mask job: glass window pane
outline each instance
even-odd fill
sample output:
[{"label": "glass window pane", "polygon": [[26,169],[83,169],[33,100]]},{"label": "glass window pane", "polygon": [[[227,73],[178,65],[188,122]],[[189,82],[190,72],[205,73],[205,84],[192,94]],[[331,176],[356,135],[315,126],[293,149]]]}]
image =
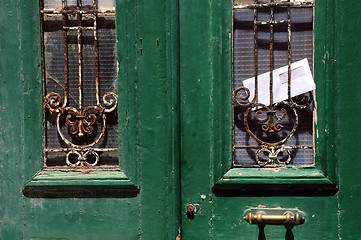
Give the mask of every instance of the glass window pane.
[{"label": "glass window pane", "polygon": [[60,0],[44,0],[44,9],[51,10],[60,10],[62,7],[62,1]]},{"label": "glass window pane", "polygon": [[[278,2],[282,5],[255,5],[255,1],[241,0],[236,0],[234,9],[233,40],[233,72],[234,106],[234,165],[238,166],[245,165],[272,165],[295,164],[313,164],[314,160],[313,137],[313,117],[314,113],[313,90],[314,83],[312,75],[313,69],[313,5],[301,6],[289,4],[285,1]],[[297,90],[296,80],[302,75],[306,75],[311,83],[310,90],[303,94],[293,95]],[[275,101],[279,95],[286,96],[282,101]],[[256,1],[256,3],[269,3],[272,1]],[[240,7],[236,5],[242,4],[247,7]],[[301,69],[298,64],[304,64]]]},{"label": "glass window pane", "polygon": [[111,9],[115,9],[115,0],[99,0],[98,3],[98,9],[102,10]]},{"label": "glass window pane", "polygon": [[[44,164],[46,168],[61,168],[73,170],[88,168],[118,168],[118,130],[117,107],[117,73],[115,13],[96,13],[91,9],[83,6],[83,11],[80,15],[78,10],[69,8],[64,13],[43,11],[41,15],[43,39],[42,43],[43,47],[44,87],[44,154],[45,160]],[[67,1],[69,7],[77,1]],[[90,0],[82,3],[87,4],[94,2]],[[47,2],[48,6],[52,2]]]}]

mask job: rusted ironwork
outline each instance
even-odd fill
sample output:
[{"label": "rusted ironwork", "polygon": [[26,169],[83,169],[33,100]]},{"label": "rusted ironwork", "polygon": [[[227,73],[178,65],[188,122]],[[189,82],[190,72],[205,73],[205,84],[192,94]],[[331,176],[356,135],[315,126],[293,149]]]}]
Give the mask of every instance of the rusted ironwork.
[{"label": "rusted ironwork", "polygon": [[[258,89],[258,40],[257,42],[258,36],[258,28],[257,23],[258,13],[256,8],[254,8],[254,34],[253,32],[254,36],[254,69],[255,87],[255,95],[253,100],[252,98],[252,103],[254,103],[257,101]],[[248,90],[248,94],[249,94],[249,90],[247,89]]]},{"label": "rusted ironwork", "polygon": [[287,40],[287,47],[288,65],[288,97],[289,101],[292,101],[291,94],[291,10],[289,6],[287,9],[287,31],[288,35]]},{"label": "rusted ironwork", "polygon": [[96,170],[119,170],[119,167],[115,166],[85,166],[85,165],[81,167],[71,167],[53,166],[46,166],[46,169],[52,171],[73,172],[83,172],[85,173]]},{"label": "rusted ironwork", "polygon": [[284,20],[271,20],[269,21],[255,21],[255,24],[258,25],[266,25],[273,24],[271,25],[281,24],[285,24],[288,22]]},{"label": "rusted ironwork", "polygon": [[[73,150],[73,148],[60,148],[56,149],[45,149],[45,152],[67,152]],[[97,152],[110,152],[117,151],[117,148],[93,148],[91,149]]]},{"label": "rusted ironwork", "polygon": [[[271,5],[270,9],[270,18],[271,18],[269,23],[270,29],[270,44],[269,48],[270,54],[270,62],[269,66],[270,76],[270,85],[269,83],[270,91],[270,104],[272,107],[273,103],[273,76],[274,62],[274,58],[273,54],[274,50],[273,48],[274,40],[274,31],[273,27],[274,15],[274,9]],[[269,120],[273,122],[273,118],[271,117]],[[273,0],[271,0],[271,4],[275,1]]]},{"label": "rusted ironwork", "polygon": [[72,27],[64,26],[63,28],[67,30],[74,30],[78,31],[89,30],[94,30],[94,27],[84,27],[80,26]]},{"label": "rusted ironwork", "polygon": [[285,0],[287,1],[283,1],[277,2],[272,1],[269,3],[257,3],[257,1],[253,4],[238,5],[234,5],[233,8],[234,9],[248,9],[246,8],[253,9],[265,8],[276,7],[313,7],[314,3],[314,1],[293,1]]},{"label": "rusted ironwork", "polygon": [[49,10],[44,9],[40,10],[40,13],[45,14],[73,14],[71,15],[80,14],[86,14],[103,13],[108,13],[113,14],[116,12],[113,10],[99,10],[95,9],[83,10],[78,10],[74,9],[74,10],[69,9],[55,10]]},{"label": "rusted ironwork", "polygon": [[82,101],[83,97],[82,90],[83,89],[82,82],[82,50],[81,37],[81,33],[82,33],[80,29],[77,29],[77,35],[78,53],[78,83],[79,99],[78,103],[79,105],[79,109],[82,110]]},{"label": "rusted ironwork", "polygon": [[[235,144],[235,137],[233,137],[234,145],[232,150],[241,149],[255,150],[254,154],[256,163],[261,166],[284,164],[289,164],[292,160],[292,155],[289,150],[292,149],[312,149],[314,146],[304,145],[300,145],[288,146],[284,144],[293,136],[297,129],[299,121],[298,110],[305,108],[313,101],[310,97],[307,102],[300,103],[291,98],[291,62],[292,58],[291,53],[291,8],[300,7],[313,7],[314,1],[299,1],[295,2],[290,0],[278,2],[272,0],[268,3],[260,4],[255,0],[254,4],[238,5],[234,5],[232,9],[253,9],[254,61],[254,95],[253,99],[249,99],[251,95],[250,90],[244,86],[240,86],[233,91],[233,104],[244,109],[243,114],[243,123],[245,130],[259,145],[247,146],[240,146]],[[274,53],[274,25],[279,24],[287,24],[287,57],[288,79],[288,99],[282,102],[274,103],[273,93],[274,91],[273,87]],[[269,84],[270,106],[258,102],[258,87],[259,83],[258,78],[259,67],[258,60],[258,26],[265,25],[269,26],[270,37],[269,42]],[[257,135],[251,128],[249,124],[251,120],[253,124],[257,123],[262,131],[274,135],[282,131],[284,127],[281,123],[287,116],[293,119],[293,125],[288,134],[283,134],[277,141],[271,142],[267,139],[263,139],[261,135]],[[275,8],[287,8],[287,19],[283,20],[275,20]],[[269,21],[258,20],[258,11],[261,7],[269,9],[270,17]],[[283,153],[284,157],[280,157]]]},{"label": "rusted ironwork", "polygon": [[[68,67],[69,69],[68,62],[68,48],[67,35],[67,31],[66,27],[64,27],[63,28],[63,35],[64,43],[63,42],[64,49],[64,98],[65,98],[63,107],[67,106],[69,88],[68,85]],[[63,14],[63,26],[65,26],[65,25],[67,21],[67,15]]]},{"label": "rusted ironwork", "polygon": [[[41,24],[43,69],[43,82],[44,96],[46,91],[45,76],[45,63],[44,30],[43,26],[44,20],[44,14],[62,14],[62,26],[64,53],[64,100],[59,93],[53,92],[46,94],[43,101],[44,109],[43,118],[44,116],[44,136],[47,130],[46,123],[46,110],[56,115],[56,126],[57,132],[62,141],[70,147],[54,148],[47,148],[45,142],[45,136],[44,139],[44,167],[48,167],[46,161],[47,153],[56,152],[62,152],[66,153],[66,157],[65,161],[68,166],[73,168],[84,167],[95,167],[99,162],[99,154],[96,152],[112,152],[117,151],[117,148],[95,147],[103,137],[106,131],[107,122],[106,119],[106,114],[114,111],[117,107],[117,95],[112,92],[105,93],[102,98],[102,102],[100,101],[99,62],[97,23],[98,13],[114,13],[114,10],[97,10],[97,0],[93,0],[93,9],[82,9],[82,0],[77,0],[77,9],[66,9],[66,1],[62,0],[62,10],[44,10],[42,1],[40,1]],[[89,31],[93,31],[94,43],[95,71],[96,105],[92,106],[84,106],[83,95],[84,79],[83,72],[82,31]],[[77,52],[78,76],[78,107],[69,106],[68,95],[69,97],[69,75],[68,32],[72,30],[77,32],[76,40]],[[99,134],[95,136],[92,142],[84,144],[75,143],[64,135],[62,131],[62,124],[67,124],[70,135],[76,135],[78,139],[94,134],[94,126],[98,121],[101,126],[101,130]],[[89,14],[93,14],[93,26],[82,26],[82,14]],[[68,14],[77,15],[77,26],[67,26],[68,18]]]},{"label": "rusted ironwork", "polygon": [[[97,23],[96,18],[97,20],[97,12],[94,12],[93,15],[93,20],[94,46],[95,64],[95,69],[96,93],[96,100],[98,106],[100,104],[99,95],[99,55],[98,42]],[[93,0],[93,8],[96,9],[97,9],[97,1],[95,0]]]},{"label": "rusted ironwork", "polygon": [[[250,145],[248,146],[235,146],[232,148],[237,149],[260,149],[264,146],[260,145]],[[312,146],[284,146],[285,149],[311,149],[314,147]]]}]

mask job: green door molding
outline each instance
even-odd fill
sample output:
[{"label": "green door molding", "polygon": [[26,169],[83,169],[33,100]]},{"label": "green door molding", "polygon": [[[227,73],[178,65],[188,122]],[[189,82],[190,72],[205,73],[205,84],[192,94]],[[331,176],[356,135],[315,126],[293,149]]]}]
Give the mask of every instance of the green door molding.
[{"label": "green door molding", "polygon": [[[29,74],[24,75],[24,80],[31,91],[24,95],[25,114],[24,125],[26,132],[24,139],[24,146],[29,155],[24,159],[27,165],[25,169],[37,169],[32,171],[27,171],[26,179],[28,178],[23,191],[26,196],[37,196],[41,192],[46,195],[46,191],[54,192],[56,189],[60,190],[64,197],[75,197],[77,193],[92,190],[91,194],[110,188],[119,191],[139,191],[139,159],[136,147],[139,127],[139,116],[136,102],[139,97],[135,85],[137,75],[134,65],[136,64],[137,52],[133,45],[137,40],[136,15],[130,14],[135,11],[135,4],[128,2],[117,2],[117,9],[121,9],[116,15],[117,49],[119,69],[118,76],[118,122],[124,124],[119,124],[119,170],[106,173],[102,170],[73,172],[69,171],[53,171],[42,168],[43,155],[42,150],[42,127],[43,111],[41,55],[41,44],[39,6],[38,2],[26,3],[21,8],[21,16],[20,39],[27,39],[22,42],[20,50],[23,56],[22,69]],[[34,56],[38,56],[36,61],[30,61]]]}]

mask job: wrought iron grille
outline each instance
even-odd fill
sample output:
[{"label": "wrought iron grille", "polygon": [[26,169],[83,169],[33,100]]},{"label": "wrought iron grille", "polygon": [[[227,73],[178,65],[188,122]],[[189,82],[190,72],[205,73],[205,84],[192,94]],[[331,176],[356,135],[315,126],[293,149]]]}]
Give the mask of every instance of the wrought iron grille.
[{"label": "wrought iron grille", "polygon": [[[288,164],[312,164],[314,160],[313,133],[313,121],[315,112],[314,91],[294,96],[293,92],[298,90],[294,83],[294,75],[299,74],[297,68],[293,68],[293,64],[298,61],[304,59],[308,60],[311,78],[313,69],[313,14],[314,2],[303,0],[234,0],[233,7],[233,104],[234,113],[233,134],[234,138],[233,142],[234,158],[233,162],[235,166],[253,165],[260,166],[276,166]],[[275,72],[282,67],[286,71],[279,78],[285,86],[284,91],[285,99],[277,101],[277,87],[275,83]]]},{"label": "wrought iron grille", "polygon": [[43,90],[44,98],[43,102],[44,130],[43,138],[44,150],[44,168],[78,169],[91,168],[118,168],[118,132],[117,107],[117,71],[116,48],[115,15],[114,0],[40,0],[40,10],[42,42],[43,76]]}]

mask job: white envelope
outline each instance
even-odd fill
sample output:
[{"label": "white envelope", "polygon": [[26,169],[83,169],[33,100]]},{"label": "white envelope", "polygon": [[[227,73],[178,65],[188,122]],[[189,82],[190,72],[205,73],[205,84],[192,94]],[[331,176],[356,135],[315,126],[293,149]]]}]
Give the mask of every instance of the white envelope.
[{"label": "white envelope", "polygon": [[[291,97],[299,95],[312,91],[316,88],[308,62],[307,58],[298,61],[291,64]],[[288,99],[288,65],[280,68],[273,70],[273,103],[281,102],[282,101]],[[270,105],[270,72],[258,75],[258,98],[256,102],[265,104],[266,106]],[[254,97],[255,85],[255,79],[254,77],[243,81],[243,85],[250,90],[250,94],[249,101],[252,101]]]}]

